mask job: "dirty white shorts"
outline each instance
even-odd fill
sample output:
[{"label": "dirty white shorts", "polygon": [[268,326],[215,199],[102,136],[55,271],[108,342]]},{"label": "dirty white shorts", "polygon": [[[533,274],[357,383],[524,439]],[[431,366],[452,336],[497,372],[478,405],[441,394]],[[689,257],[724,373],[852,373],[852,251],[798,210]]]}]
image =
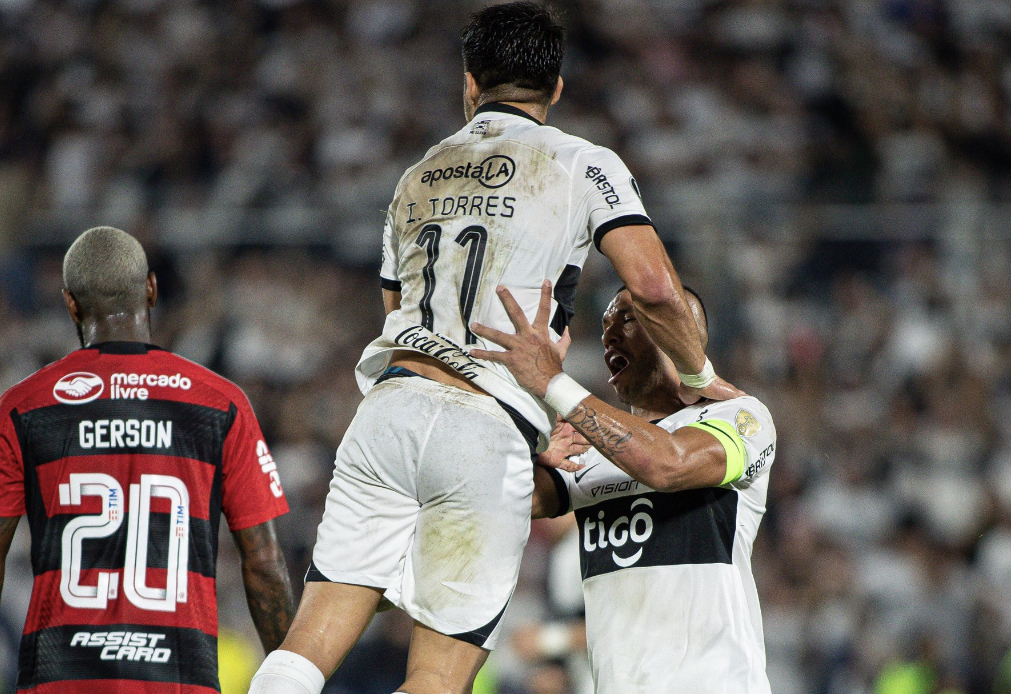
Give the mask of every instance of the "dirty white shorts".
[{"label": "dirty white shorts", "polygon": [[337,451],[335,468],[306,581],[327,581],[383,588],[387,599],[419,622],[437,631],[491,650],[496,642],[500,621],[516,584],[521,558],[529,533],[533,483],[532,448],[516,422],[497,400],[414,375],[385,379],[368,392]]}]

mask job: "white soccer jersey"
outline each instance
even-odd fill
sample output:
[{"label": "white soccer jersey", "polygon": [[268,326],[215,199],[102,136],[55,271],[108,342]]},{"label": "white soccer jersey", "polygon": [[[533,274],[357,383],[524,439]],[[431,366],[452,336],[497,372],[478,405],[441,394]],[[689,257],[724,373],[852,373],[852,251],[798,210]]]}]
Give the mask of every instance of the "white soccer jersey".
[{"label": "white soccer jersey", "polygon": [[722,487],[668,493],[656,492],[628,476],[594,449],[579,460],[587,466],[576,474],[552,471],[559,482],[563,510],[574,510],[578,521],[589,652],[597,694],[769,694],[770,687],[765,670],[766,662],[760,609],[750,562],[753,543],[765,508],[769,468],[775,456],[776,431],[768,409],[752,396],[688,407],[657,423],[669,432],[697,421],[719,419],[731,423],[743,439],[747,453],[743,478]]},{"label": "white soccer jersey", "polygon": [[554,287],[552,328],[560,334],[571,318],[576,282],[592,241],[598,244],[605,233],[623,225],[650,224],[629,171],[615,153],[538,122],[520,110],[500,103],[481,107],[469,125],[430,150],[422,161],[404,173],[388,212],[384,235],[382,287],[401,292],[401,309],[388,315],[383,334],[366,349],[356,371],[361,389],[366,393],[388,364],[393,349],[411,349],[439,358],[494,396],[513,407],[546,436],[553,426],[553,413],[517,385],[512,375],[501,365],[470,359],[468,348],[500,349],[471,334],[468,325],[474,321],[510,333],[515,331],[495,291],[496,285],[506,285],[531,321],[536,313],[542,281],[550,278]]}]

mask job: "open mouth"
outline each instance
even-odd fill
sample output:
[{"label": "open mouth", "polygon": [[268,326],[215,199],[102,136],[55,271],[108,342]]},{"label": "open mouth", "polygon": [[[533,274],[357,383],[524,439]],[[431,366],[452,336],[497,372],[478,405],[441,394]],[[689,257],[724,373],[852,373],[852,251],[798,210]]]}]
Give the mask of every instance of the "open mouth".
[{"label": "open mouth", "polygon": [[606,357],[606,363],[612,375],[608,382],[613,383],[620,374],[622,372],[627,368],[630,362],[627,357],[617,352],[614,352]]}]

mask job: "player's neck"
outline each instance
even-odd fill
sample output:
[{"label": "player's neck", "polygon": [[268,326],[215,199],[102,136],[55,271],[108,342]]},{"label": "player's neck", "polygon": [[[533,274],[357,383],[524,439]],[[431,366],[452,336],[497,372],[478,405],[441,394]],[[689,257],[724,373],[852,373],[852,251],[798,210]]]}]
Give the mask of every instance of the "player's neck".
[{"label": "player's neck", "polygon": [[96,318],[85,319],[78,327],[81,344],[85,347],[107,342],[138,342],[147,343],[151,341],[150,321],[148,309],[139,313],[127,312]]},{"label": "player's neck", "polygon": [[683,403],[677,395],[676,389],[671,390],[663,388],[657,388],[645,394],[636,404],[631,405],[631,413],[637,417],[651,421],[665,418],[685,407]]},{"label": "player's neck", "polygon": [[[542,124],[546,123],[548,111],[548,107],[543,105],[529,102],[503,101],[494,101],[494,103],[499,103],[507,105],[523,111],[538,121]],[[485,103],[493,103],[491,100]]]}]

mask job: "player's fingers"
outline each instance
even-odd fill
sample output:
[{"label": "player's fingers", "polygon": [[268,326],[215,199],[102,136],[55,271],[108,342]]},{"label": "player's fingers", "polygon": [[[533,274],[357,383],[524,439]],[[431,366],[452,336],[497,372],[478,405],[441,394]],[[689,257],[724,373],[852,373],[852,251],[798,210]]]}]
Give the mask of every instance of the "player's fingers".
[{"label": "player's fingers", "polygon": [[469,353],[472,358],[501,363],[505,360],[507,353],[498,351],[491,351],[476,349],[472,349]]},{"label": "player's fingers", "polygon": [[568,327],[566,327],[559,341],[555,343],[555,349],[561,360],[564,361],[572,341],[570,332]]},{"label": "player's fingers", "polygon": [[535,331],[540,332],[546,331],[550,317],[552,292],[552,285],[549,280],[545,280],[542,284],[541,293],[538,309],[532,325]]},{"label": "player's fingers", "polygon": [[507,288],[503,286],[498,286],[496,291],[511,321],[516,329],[517,334],[531,327],[521,308]]},{"label": "player's fingers", "polygon": [[558,468],[567,472],[577,472],[583,469],[585,465],[576,463],[567,459],[563,459],[562,463],[559,463]]},{"label": "player's fingers", "polygon": [[[473,333],[500,346],[507,348],[511,346],[515,340],[515,336],[475,322],[470,326]],[[471,354],[475,351],[471,349]]]}]

